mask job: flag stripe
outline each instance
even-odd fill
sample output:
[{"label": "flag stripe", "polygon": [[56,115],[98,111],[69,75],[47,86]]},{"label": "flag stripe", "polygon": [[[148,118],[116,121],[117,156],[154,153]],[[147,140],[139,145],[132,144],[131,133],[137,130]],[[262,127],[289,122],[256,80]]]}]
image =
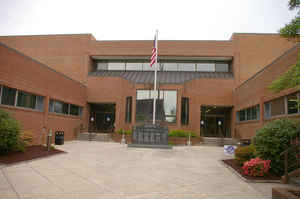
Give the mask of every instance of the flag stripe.
[{"label": "flag stripe", "polygon": [[152,49],[152,54],[150,60],[150,66],[152,67],[153,64],[155,64],[157,54],[156,53],[156,37],[155,35],[154,41],[154,45]]}]

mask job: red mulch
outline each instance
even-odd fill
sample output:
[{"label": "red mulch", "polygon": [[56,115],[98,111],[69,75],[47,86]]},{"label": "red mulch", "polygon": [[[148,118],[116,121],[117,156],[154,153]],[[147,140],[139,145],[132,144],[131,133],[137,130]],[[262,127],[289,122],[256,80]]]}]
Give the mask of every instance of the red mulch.
[{"label": "red mulch", "polygon": [[47,151],[47,148],[44,146],[38,145],[40,146],[30,146],[26,147],[26,151],[24,152],[17,152],[13,151],[8,153],[4,155],[0,155],[0,163],[9,164],[17,163],[20,162],[34,159],[39,158],[45,157],[57,154],[64,153],[66,152],[56,149],[50,149],[50,151]]},{"label": "red mulch", "polygon": [[225,159],[227,160],[223,160],[223,162],[232,168],[245,178],[248,180],[278,180],[282,179],[278,176],[274,174],[270,173],[269,173],[265,176],[257,176],[257,177],[245,175],[243,172],[243,170],[241,166],[239,165],[235,159]]},{"label": "red mulch", "polygon": [[291,191],[293,190],[289,191],[290,192],[300,198],[300,191]]}]

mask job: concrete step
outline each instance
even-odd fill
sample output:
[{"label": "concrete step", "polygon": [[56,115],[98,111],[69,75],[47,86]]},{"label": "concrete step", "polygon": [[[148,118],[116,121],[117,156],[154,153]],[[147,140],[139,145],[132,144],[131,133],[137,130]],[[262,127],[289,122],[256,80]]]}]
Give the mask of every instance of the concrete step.
[{"label": "concrete step", "polygon": [[233,138],[226,138],[210,137],[202,137],[203,143],[205,145],[219,146],[228,145],[236,145],[238,142],[239,141]]},{"label": "concrete step", "polygon": [[93,133],[83,132],[85,133],[81,133],[77,136],[77,140],[93,141],[108,142],[112,141],[111,136],[110,138],[110,134],[104,133]]}]

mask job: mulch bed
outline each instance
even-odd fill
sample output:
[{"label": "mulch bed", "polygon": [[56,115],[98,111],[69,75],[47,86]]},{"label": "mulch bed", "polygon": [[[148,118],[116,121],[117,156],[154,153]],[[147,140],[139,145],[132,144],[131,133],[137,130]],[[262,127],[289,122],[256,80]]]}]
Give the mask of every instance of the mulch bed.
[{"label": "mulch bed", "polygon": [[242,176],[246,179],[249,180],[263,180],[261,181],[268,180],[280,180],[281,178],[281,177],[271,173],[269,173],[265,176],[257,176],[257,177],[245,175],[243,172],[243,170],[241,166],[239,165],[235,159],[225,159],[227,160],[222,160],[224,163],[232,168],[236,171]]},{"label": "mulch bed", "polygon": [[300,198],[300,191],[288,191],[290,192]]},{"label": "mulch bed", "polygon": [[4,155],[0,155],[0,163],[9,164],[18,163],[24,161],[33,160],[33,159],[45,157],[57,154],[66,153],[66,152],[56,149],[50,149],[50,151],[47,151],[47,148],[44,146],[38,145],[40,146],[30,146],[26,147],[26,151],[24,152],[17,152],[13,151],[8,153]]}]

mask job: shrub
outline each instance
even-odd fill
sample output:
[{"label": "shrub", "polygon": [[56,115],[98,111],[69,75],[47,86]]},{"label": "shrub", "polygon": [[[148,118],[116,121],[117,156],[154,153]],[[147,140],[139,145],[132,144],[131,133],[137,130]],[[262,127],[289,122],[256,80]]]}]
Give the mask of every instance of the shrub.
[{"label": "shrub", "polygon": [[16,120],[7,112],[1,109],[0,110],[0,153],[3,154],[13,150],[17,149],[19,144],[20,144],[19,136],[20,132],[20,126],[17,120]]},{"label": "shrub", "polygon": [[259,158],[254,158],[249,161],[245,162],[243,168],[244,174],[251,176],[263,176],[269,172],[270,166],[270,160],[263,160]]},{"label": "shrub", "polygon": [[131,135],[132,134],[132,130],[126,130],[128,131],[121,129],[120,129],[115,132],[122,135],[124,133],[126,135]]},{"label": "shrub", "polygon": [[174,130],[172,131],[167,135],[170,137],[184,137],[188,138],[190,133],[192,139],[192,137],[199,137],[196,135],[197,134],[191,131],[179,130]]},{"label": "shrub", "polygon": [[257,156],[263,159],[267,160],[271,160],[271,171],[277,174],[282,175],[284,171],[284,159],[279,155],[284,151],[291,146],[291,141],[295,139],[300,136],[300,121],[291,120],[286,118],[282,119],[275,120],[269,123],[259,130],[258,130],[256,134],[253,138],[253,143],[256,149]]},{"label": "shrub", "polygon": [[246,146],[238,147],[235,151],[235,159],[238,163],[242,165],[245,162],[250,160],[250,159],[255,157],[255,147],[252,145],[248,145],[250,146]]}]

